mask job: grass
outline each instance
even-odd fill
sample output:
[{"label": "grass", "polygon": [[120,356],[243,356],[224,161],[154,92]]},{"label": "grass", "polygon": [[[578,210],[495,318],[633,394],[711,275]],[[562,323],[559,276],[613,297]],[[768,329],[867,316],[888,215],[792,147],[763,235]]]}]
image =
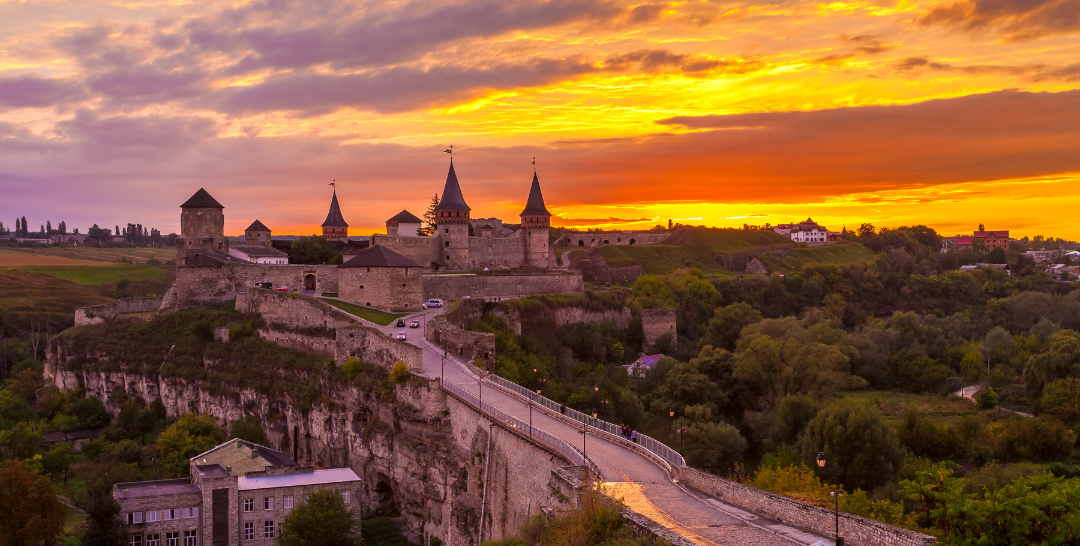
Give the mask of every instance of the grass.
[{"label": "grass", "polygon": [[798,272],[806,265],[812,263],[824,263],[842,265],[868,261],[873,259],[874,255],[872,251],[861,244],[850,242],[838,242],[833,244],[813,247],[799,248],[779,254],[761,256],[761,259],[770,272],[775,271],[790,273]]},{"label": "grass", "polygon": [[85,266],[106,265],[106,263],[88,260],[76,259],[65,257],[20,251],[0,250],[0,267],[45,266]]},{"label": "grass", "polygon": [[968,414],[977,413],[977,408],[973,402],[954,396],[945,397],[932,394],[919,394],[895,391],[860,391],[845,394],[845,398],[854,398],[867,400],[880,409],[889,424],[898,426],[907,407],[914,406],[927,418],[939,422],[948,422]]},{"label": "grass", "polygon": [[129,282],[146,281],[161,281],[168,276],[166,269],[148,265],[136,265],[94,264],[90,266],[28,266],[23,269],[73,282],[77,284],[92,286],[99,286],[107,284],[113,284],[126,278]]},{"label": "grass", "polygon": [[326,303],[339,309],[373,323],[384,326],[391,324],[396,319],[406,315],[390,313],[334,299],[324,298],[320,298]]},{"label": "grass", "polygon": [[90,246],[73,246],[48,247],[9,251],[24,254],[82,260],[103,261],[108,262],[125,261],[133,263],[145,263],[152,258],[161,261],[173,260],[175,256],[175,249],[171,247],[155,248],[125,248],[121,247],[103,248],[98,248]]}]

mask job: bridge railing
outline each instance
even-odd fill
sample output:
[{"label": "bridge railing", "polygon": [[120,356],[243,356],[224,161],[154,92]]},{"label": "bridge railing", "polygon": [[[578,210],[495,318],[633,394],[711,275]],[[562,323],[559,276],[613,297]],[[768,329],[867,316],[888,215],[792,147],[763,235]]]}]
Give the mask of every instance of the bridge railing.
[{"label": "bridge railing", "polygon": [[447,392],[491,418],[500,422],[506,427],[516,430],[522,435],[532,439],[563,456],[573,464],[579,466],[588,466],[595,476],[600,476],[600,471],[596,464],[581,451],[567,442],[539,428],[519,420],[487,402],[483,401],[459,385],[444,378],[440,378],[441,385]]},{"label": "bridge railing", "polygon": [[[527,400],[585,425],[608,433],[618,438],[624,439],[619,426],[594,417],[562,405],[531,390],[493,374],[481,374],[486,376],[489,381]],[[679,453],[657,440],[639,432],[637,445],[641,446],[646,451],[673,467],[680,467],[685,466],[685,460]]]}]

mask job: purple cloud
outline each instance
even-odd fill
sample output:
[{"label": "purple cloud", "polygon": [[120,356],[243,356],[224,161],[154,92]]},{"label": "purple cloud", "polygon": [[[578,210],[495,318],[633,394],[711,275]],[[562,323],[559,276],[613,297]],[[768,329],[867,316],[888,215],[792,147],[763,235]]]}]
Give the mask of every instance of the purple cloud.
[{"label": "purple cloud", "polygon": [[116,116],[104,118],[89,110],[79,109],[73,119],[57,123],[57,129],[78,145],[83,155],[92,162],[106,162],[116,159],[134,157],[156,157],[180,152],[216,135],[216,123],[209,118],[195,117],[138,117]]},{"label": "purple cloud", "polygon": [[29,108],[53,106],[76,100],[85,94],[82,86],[75,82],[64,80],[26,76],[14,78],[0,79],[0,109]]}]

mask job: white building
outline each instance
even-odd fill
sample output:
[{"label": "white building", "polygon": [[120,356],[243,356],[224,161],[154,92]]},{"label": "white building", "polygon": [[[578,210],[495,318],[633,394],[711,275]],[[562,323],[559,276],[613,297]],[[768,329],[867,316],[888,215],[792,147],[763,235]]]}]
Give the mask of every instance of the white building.
[{"label": "white building", "polygon": [[816,223],[810,217],[805,221],[797,224],[791,227],[789,234],[790,238],[793,242],[827,242],[829,235],[827,228]]},{"label": "white building", "polygon": [[231,256],[251,263],[262,264],[281,265],[288,264],[288,255],[281,251],[268,246],[244,244],[246,245],[230,245],[228,253]]}]

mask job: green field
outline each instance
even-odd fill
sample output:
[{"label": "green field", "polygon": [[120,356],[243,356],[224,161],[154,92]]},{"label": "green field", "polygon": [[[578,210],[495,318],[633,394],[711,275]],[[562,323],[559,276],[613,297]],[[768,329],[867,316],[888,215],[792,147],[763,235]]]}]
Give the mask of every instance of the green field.
[{"label": "green field", "polygon": [[368,321],[384,326],[388,325],[398,318],[405,316],[405,314],[397,314],[385,312],[330,298],[321,298],[322,301],[341,310]]},{"label": "green field", "polygon": [[52,256],[83,260],[104,261],[111,262],[124,261],[132,263],[147,263],[151,258],[162,262],[174,259],[176,251],[173,247],[150,248],[124,248],[120,247],[100,248],[89,246],[79,246],[75,247],[67,246],[54,247],[46,246],[32,249],[13,249],[9,251],[37,255]]},{"label": "green field", "polygon": [[103,265],[90,267],[72,266],[27,266],[19,268],[25,270],[66,280],[82,285],[99,286],[107,284],[113,284],[125,278],[130,282],[143,281],[162,281],[167,275],[167,270],[158,267],[147,265]]},{"label": "green field", "polygon": [[812,263],[822,263],[842,265],[868,261],[873,259],[873,252],[861,244],[850,242],[839,242],[831,244],[813,247],[799,248],[778,254],[764,254],[759,257],[770,272],[793,273],[800,271],[805,265]]}]

